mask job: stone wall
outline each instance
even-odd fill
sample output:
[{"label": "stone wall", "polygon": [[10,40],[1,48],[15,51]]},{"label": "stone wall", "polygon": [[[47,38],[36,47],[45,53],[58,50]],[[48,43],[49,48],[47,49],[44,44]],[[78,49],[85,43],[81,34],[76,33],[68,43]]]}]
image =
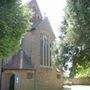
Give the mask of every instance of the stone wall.
[{"label": "stone wall", "polygon": [[[24,45],[23,48],[28,50],[30,52],[31,50],[31,58],[32,62],[35,67],[36,71],[35,72],[35,90],[60,90],[61,87],[62,89],[63,83],[63,74],[62,72],[58,72],[56,71],[56,67],[52,66],[54,65],[50,66],[45,66],[41,65],[40,61],[41,61],[40,45],[41,40],[43,35],[46,35],[50,45],[51,42],[51,45],[53,40],[54,40],[53,34],[52,36],[50,31],[43,28],[37,27],[39,28],[35,28],[37,29],[31,32],[28,32],[25,37],[27,39],[23,39],[26,40],[22,43],[26,43],[22,45]],[[48,57],[48,61],[50,58],[50,54]],[[47,51],[50,51],[50,47],[49,50]],[[32,35],[31,36],[31,37],[28,36]],[[29,42],[30,41],[32,42]],[[30,56],[30,53],[29,54]]]},{"label": "stone wall", "polygon": [[[42,68],[37,68],[37,69],[36,71],[32,70],[7,70],[3,72],[3,75],[2,80],[3,78],[2,85],[2,90],[9,90],[10,82],[10,77],[13,75],[15,75],[15,80],[14,87],[15,85],[15,90],[60,90],[61,87],[62,89],[63,83],[63,74],[61,73],[56,72],[56,70],[51,68],[48,69],[44,67],[45,68],[40,67]],[[59,75],[61,76],[57,78],[57,75]],[[17,80],[17,76],[18,78],[18,83]]]},{"label": "stone wall", "polygon": [[73,85],[90,85],[90,78],[78,78],[76,79],[70,79],[70,81],[71,81]]},{"label": "stone wall", "polygon": [[61,90],[59,89],[63,87],[63,74],[59,72],[56,71],[56,69],[51,67],[52,68],[49,68],[41,66],[36,72],[36,90]]},{"label": "stone wall", "polygon": [[[10,78],[12,75],[15,75],[15,78],[14,79],[15,79],[15,82],[14,82],[14,90],[36,90],[34,88],[35,87],[34,79],[36,78],[34,77],[34,71],[31,70],[6,70],[5,72],[3,72],[3,77],[2,77],[2,89],[1,90],[9,90],[9,86],[10,86]],[[30,74],[33,74],[32,78],[31,76],[29,76]],[[18,77],[18,82],[16,78]],[[28,74],[29,74],[29,75]]]}]

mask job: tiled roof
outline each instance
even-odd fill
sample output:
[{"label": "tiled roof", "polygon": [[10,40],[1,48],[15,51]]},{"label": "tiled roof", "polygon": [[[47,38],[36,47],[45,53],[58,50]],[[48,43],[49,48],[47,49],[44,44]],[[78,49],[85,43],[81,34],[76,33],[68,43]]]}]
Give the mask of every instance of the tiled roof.
[{"label": "tiled roof", "polygon": [[26,55],[28,54],[25,53],[25,51],[21,50],[19,52],[12,56],[11,60],[7,61],[9,62],[7,63],[3,66],[3,69],[34,69],[34,65],[33,65],[30,57]]}]

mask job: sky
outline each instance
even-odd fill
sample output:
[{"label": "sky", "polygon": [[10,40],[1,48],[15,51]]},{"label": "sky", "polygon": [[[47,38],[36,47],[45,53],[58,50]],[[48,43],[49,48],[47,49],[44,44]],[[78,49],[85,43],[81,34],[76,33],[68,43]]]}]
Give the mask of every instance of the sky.
[{"label": "sky", "polygon": [[[57,38],[59,35],[59,31],[58,33],[61,23],[61,22],[63,19],[64,13],[64,9],[66,4],[66,0],[36,0],[38,4],[42,14],[44,17],[44,15],[48,17],[52,28],[53,28],[54,32]],[[22,0],[24,4],[25,3],[28,1],[31,1],[29,0]]]}]

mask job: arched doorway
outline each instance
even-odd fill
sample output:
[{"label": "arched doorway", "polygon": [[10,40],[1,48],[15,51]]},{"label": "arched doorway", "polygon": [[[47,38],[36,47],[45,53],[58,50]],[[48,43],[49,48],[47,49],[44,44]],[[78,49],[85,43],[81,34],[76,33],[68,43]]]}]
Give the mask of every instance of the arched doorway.
[{"label": "arched doorway", "polygon": [[9,90],[14,90],[15,80],[15,75],[13,75],[15,74],[11,75],[9,83]]}]

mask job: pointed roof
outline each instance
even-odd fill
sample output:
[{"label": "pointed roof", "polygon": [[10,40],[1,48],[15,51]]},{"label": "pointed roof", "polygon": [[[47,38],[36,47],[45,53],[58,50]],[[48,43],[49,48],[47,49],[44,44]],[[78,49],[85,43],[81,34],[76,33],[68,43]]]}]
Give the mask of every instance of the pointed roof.
[{"label": "pointed roof", "polygon": [[33,23],[32,28],[33,28],[37,29],[35,28],[44,29],[45,31],[45,29],[49,31],[53,37],[53,39],[55,39],[55,35],[52,28],[48,19],[48,17],[44,16],[46,17],[43,17],[40,10],[36,0],[33,0],[29,2],[28,5],[29,8],[34,10],[35,14],[35,15],[32,20]]},{"label": "pointed roof", "polygon": [[32,28],[35,28],[40,22],[41,24],[42,19],[42,15],[40,9],[39,8],[36,0],[34,0],[30,1],[27,5],[32,11],[33,9],[34,14],[32,19],[33,25],[32,23]]},{"label": "pointed roof", "polygon": [[43,30],[47,30],[46,31],[50,32],[50,34],[54,37],[51,39],[55,39],[55,35],[52,28],[48,18],[47,15],[37,27],[37,29]]},{"label": "pointed roof", "polygon": [[26,51],[21,50],[20,51],[12,56],[11,60],[8,61],[8,63],[6,63],[3,67],[4,70],[9,69],[9,70],[20,69],[34,69],[34,65],[33,65],[30,57],[28,57],[26,53],[24,52]]}]

